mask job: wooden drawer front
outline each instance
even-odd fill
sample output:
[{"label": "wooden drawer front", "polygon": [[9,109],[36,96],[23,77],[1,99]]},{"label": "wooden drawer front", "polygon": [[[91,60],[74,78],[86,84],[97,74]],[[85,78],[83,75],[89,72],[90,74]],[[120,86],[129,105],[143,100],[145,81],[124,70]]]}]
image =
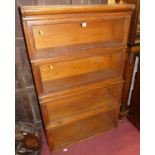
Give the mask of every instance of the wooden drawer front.
[{"label": "wooden drawer front", "polygon": [[81,94],[77,94],[69,97],[64,97],[64,98],[51,101],[47,101],[42,103],[41,104],[42,113],[45,125],[46,126],[51,125],[55,126],[60,124],[60,122],[65,123],[75,120],[78,118],[79,118],[87,116],[94,114],[95,110],[97,112],[105,110],[103,111],[105,111],[115,107],[120,103],[120,100],[122,89],[123,84],[121,84],[108,88],[104,88],[96,90],[93,90],[89,92]]},{"label": "wooden drawer front", "polygon": [[[39,21],[32,26],[33,36],[34,37],[35,49],[38,50],[49,48],[62,47],[77,45],[84,44],[86,44],[100,42],[107,44],[108,42],[110,46],[114,44],[118,45],[125,41],[127,36],[125,31],[126,30],[125,25],[125,18],[117,17],[111,17],[109,18],[105,17],[107,18],[91,19],[87,18],[83,19],[76,19],[60,20],[56,22],[52,21],[53,20],[46,22],[41,22]],[[40,24],[43,23],[44,25]]]},{"label": "wooden drawer front", "polygon": [[120,76],[121,76],[124,62],[124,52],[119,52],[115,53],[115,52],[112,54],[106,54],[88,57],[86,57],[75,59],[58,62],[52,62],[48,61],[42,62],[36,65],[34,62],[33,66],[33,70],[36,70],[37,66],[38,68],[38,74],[34,74],[34,76],[40,76],[40,82],[37,84],[42,85],[43,92],[41,93],[44,93],[52,91],[57,91],[85,84],[99,80],[105,80],[110,78],[114,78]]},{"label": "wooden drawer front", "polygon": [[76,142],[92,136],[96,135],[105,131],[116,126],[117,122],[117,118],[116,114],[118,110],[117,109],[119,108],[115,108],[115,109],[98,114],[94,116],[90,117],[77,121],[74,122],[67,125],[63,125],[55,128],[48,129],[46,130],[48,139],[49,145],[53,146],[53,150],[54,148],[55,150],[69,145]]},{"label": "wooden drawer front", "polygon": [[66,78],[74,76],[77,76],[82,74],[86,74],[92,72],[98,71],[100,70],[107,69],[109,68],[109,64],[108,59],[107,61],[108,56],[93,56],[95,57],[91,57],[78,59],[67,61],[55,63],[52,63],[40,65],[40,69],[42,80],[45,81],[54,80],[59,79]]}]

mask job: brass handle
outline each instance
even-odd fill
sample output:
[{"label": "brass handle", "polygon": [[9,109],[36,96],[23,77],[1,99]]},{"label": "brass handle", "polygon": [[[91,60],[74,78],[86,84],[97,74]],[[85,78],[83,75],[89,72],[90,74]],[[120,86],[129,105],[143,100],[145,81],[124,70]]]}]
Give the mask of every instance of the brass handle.
[{"label": "brass handle", "polygon": [[49,67],[52,71],[54,68],[51,64]]},{"label": "brass handle", "polygon": [[82,22],[81,25],[83,27],[87,27],[87,22]]},{"label": "brass handle", "polygon": [[45,34],[43,32],[43,31],[40,30],[39,33],[41,35]]}]

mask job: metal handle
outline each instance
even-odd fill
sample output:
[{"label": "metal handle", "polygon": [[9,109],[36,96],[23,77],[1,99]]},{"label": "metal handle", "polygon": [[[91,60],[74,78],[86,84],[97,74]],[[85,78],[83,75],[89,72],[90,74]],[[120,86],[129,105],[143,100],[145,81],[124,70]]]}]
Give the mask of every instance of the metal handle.
[{"label": "metal handle", "polygon": [[81,25],[83,27],[87,27],[87,22],[82,22]]},{"label": "metal handle", "polygon": [[52,71],[54,68],[51,64],[49,67]]},{"label": "metal handle", "polygon": [[43,31],[40,30],[39,33],[41,35],[45,34],[43,32]]}]

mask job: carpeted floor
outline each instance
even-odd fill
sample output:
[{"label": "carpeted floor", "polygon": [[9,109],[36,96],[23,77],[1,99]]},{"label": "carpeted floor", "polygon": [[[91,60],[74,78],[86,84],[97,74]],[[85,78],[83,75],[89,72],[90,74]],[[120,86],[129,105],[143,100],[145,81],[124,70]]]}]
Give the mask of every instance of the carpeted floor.
[{"label": "carpeted floor", "polygon": [[67,148],[69,150],[65,152],[62,150],[55,152],[51,153],[49,152],[47,143],[45,138],[43,138],[43,144],[42,148],[41,155],[139,155],[140,153],[140,133],[125,117],[123,120],[119,122],[119,124],[118,128],[113,129],[103,134],[92,138],[87,140],[71,146]]}]

